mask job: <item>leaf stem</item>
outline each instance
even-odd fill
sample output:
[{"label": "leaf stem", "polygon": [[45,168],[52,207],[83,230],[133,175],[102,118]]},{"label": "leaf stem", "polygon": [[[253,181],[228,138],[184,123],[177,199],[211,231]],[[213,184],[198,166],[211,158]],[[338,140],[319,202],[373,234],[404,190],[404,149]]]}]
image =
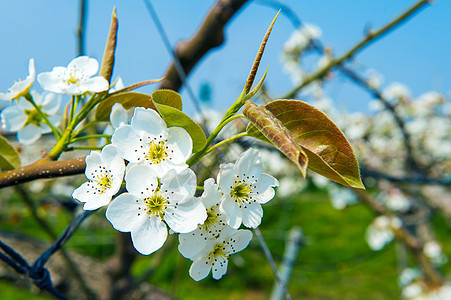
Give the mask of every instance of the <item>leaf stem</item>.
[{"label": "leaf stem", "polygon": [[220,142],[219,142],[211,147],[205,151],[205,155],[219,147],[224,145],[235,140],[240,138],[243,137],[247,136],[247,132],[243,132],[243,133],[238,134],[227,139],[225,139]]},{"label": "leaf stem", "polygon": [[88,135],[76,138],[71,139],[69,143],[70,144],[80,141],[85,140],[96,138],[111,138],[111,135],[105,134],[95,134],[91,135]]},{"label": "leaf stem", "polygon": [[53,133],[57,140],[58,139],[59,139],[62,133],[61,134],[61,130],[56,127],[48,120],[47,116],[34,101],[33,98],[30,93],[29,93],[24,96],[24,97],[36,110],[40,115],[43,119],[45,124],[49,126]]}]

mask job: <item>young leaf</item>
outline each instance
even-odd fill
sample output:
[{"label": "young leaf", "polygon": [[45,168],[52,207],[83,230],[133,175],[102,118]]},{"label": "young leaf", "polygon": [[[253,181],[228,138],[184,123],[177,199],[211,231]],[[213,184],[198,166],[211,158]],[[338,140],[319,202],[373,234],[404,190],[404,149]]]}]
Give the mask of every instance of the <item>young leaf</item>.
[{"label": "young leaf", "polygon": [[168,105],[161,104],[154,102],[157,110],[165,122],[168,128],[174,126],[183,127],[187,131],[191,138],[193,143],[193,153],[200,151],[204,147],[206,143],[206,138],[204,133],[202,129],[194,121],[181,111],[176,108],[172,107]]},{"label": "young leaf", "polygon": [[112,17],[109,34],[107,40],[101,65],[99,75],[102,76],[110,82],[114,66],[115,54],[117,38],[118,22],[116,14],[116,9],[114,6]]},{"label": "young leaf", "polygon": [[115,94],[107,98],[98,105],[95,116],[96,120],[101,121],[108,121],[111,112],[112,106],[116,103],[120,103],[126,109],[134,107],[140,107],[151,108],[156,110],[156,108],[151,100],[149,95],[135,92],[125,92],[123,93]]},{"label": "young leaf", "polygon": [[256,137],[273,144],[292,161],[297,165],[304,177],[306,173],[308,159],[302,148],[293,140],[289,133],[284,127],[279,120],[278,120],[264,107],[259,107],[249,100],[247,100],[243,108],[243,114],[251,121],[247,129],[248,135]]},{"label": "young leaf", "polygon": [[[296,100],[276,100],[264,106],[267,111],[267,114],[281,122],[283,126],[287,130],[291,140],[303,149],[308,158],[308,168],[315,172],[341,184],[352,187],[364,189],[364,185],[361,181],[358,163],[356,159],[351,146],[341,131],[325,114],[309,104]],[[248,116],[252,123],[248,127],[248,134],[257,138],[261,137],[261,133],[255,130],[264,130]],[[244,108],[243,113],[247,116]],[[270,139],[272,143],[276,142]]]},{"label": "young leaf", "polygon": [[180,95],[176,92],[172,90],[166,89],[162,89],[158,90],[155,90],[151,95],[152,100],[156,103],[157,103],[173,107],[181,111],[182,111],[182,99]]},{"label": "young leaf", "polygon": [[15,148],[9,143],[7,139],[0,135],[0,170],[3,171],[8,170],[20,168],[21,164],[19,156],[19,155]]}]

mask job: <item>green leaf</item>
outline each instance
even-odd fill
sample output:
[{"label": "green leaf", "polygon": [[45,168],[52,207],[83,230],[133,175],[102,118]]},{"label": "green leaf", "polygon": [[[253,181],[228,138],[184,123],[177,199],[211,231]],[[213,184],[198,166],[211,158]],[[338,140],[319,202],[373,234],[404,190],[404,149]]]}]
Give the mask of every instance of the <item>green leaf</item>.
[{"label": "green leaf", "polygon": [[254,104],[251,100],[247,100],[243,108],[243,113],[251,122],[248,127],[247,130],[248,135],[259,138],[276,146],[283,154],[297,165],[300,170],[303,177],[305,177],[308,159],[302,148],[292,139],[289,133],[279,121],[264,107],[260,107]]},{"label": "green leaf", "polygon": [[182,99],[180,95],[176,92],[172,90],[166,89],[161,89],[159,90],[155,90],[151,95],[152,100],[156,103],[161,104],[168,106],[170,106],[179,110],[182,111]]},{"label": "green leaf", "polygon": [[102,76],[110,82],[113,70],[115,58],[115,54],[117,38],[118,22],[116,14],[116,7],[114,7],[112,17],[109,34],[107,40],[102,61],[100,69],[99,75]]},{"label": "green leaf", "polygon": [[112,106],[116,103],[121,103],[126,110],[133,107],[140,107],[151,108],[155,110],[157,109],[151,100],[150,101],[151,96],[145,94],[134,92],[122,92],[124,93],[114,94],[110,96],[104,100],[98,105],[95,116],[96,120],[101,121],[109,121],[109,117],[111,112]]},{"label": "green leaf", "polygon": [[194,122],[194,121],[181,111],[179,109],[172,107],[168,105],[161,104],[154,102],[157,110],[165,122],[168,127],[176,126],[179,127],[183,127],[187,131],[191,138],[193,142],[193,153],[200,151],[204,147],[206,143],[206,138],[204,133],[200,126]]},{"label": "green leaf", "polygon": [[6,138],[0,135],[0,170],[4,171],[5,170],[9,170],[19,168],[21,165],[20,158],[18,153],[16,150],[9,142]]},{"label": "green leaf", "polygon": [[[276,100],[265,105],[264,108],[267,112],[267,116],[277,119],[286,130],[292,141],[303,149],[308,158],[308,168],[315,172],[343,185],[363,189],[365,188],[360,178],[359,167],[351,146],[341,131],[325,114],[314,107],[304,102],[296,100]],[[258,131],[265,130],[250,119],[252,123],[248,127],[248,134],[261,139],[262,133]],[[273,143],[278,142],[268,139]],[[246,115],[245,111],[242,112]]]}]

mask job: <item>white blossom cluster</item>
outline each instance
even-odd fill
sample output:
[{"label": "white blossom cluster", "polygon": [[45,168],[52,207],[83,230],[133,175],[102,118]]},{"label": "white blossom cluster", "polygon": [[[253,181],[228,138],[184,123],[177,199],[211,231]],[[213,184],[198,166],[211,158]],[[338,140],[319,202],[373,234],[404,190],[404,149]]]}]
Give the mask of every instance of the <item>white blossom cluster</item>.
[{"label": "white blossom cluster", "polygon": [[[196,280],[204,279],[211,271],[214,279],[219,279],[226,273],[228,260],[231,255],[244,249],[253,237],[250,230],[238,230],[241,224],[250,228],[255,228],[260,225],[263,212],[261,205],[271,200],[275,193],[273,187],[278,186],[278,181],[273,177],[262,172],[262,165],[258,150],[251,148],[240,155],[235,163],[221,164],[217,182],[212,178],[205,181],[202,197],[195,197],[197,186],[196,174],[187,166],[186,161],[192,154],[192,141],[190,135],[181,127],[168,127],[155,110],[137,107],[128,123],[124,107],[115,106],[110,117],[115,128],[111,139],[112,143],[104,147],[100,153],[93,151],[86,158],[87,165],[85,174],[88,180],[73,192],[73,198],[85,203],[83,209],[92,210],[107,205],[106,217],[117,231],[130,232],[133,244],[137,251],[146,255],[152,253],[162,247],[167,238],[168,228],[173,232],[179,234],[179,252],[193,261],[189,275]],[[126,191],[114,197],[119,191],[124,178]]]},{"label": "white blossom cluster", "polygon": [[46,117],[49,123],[56,127],[60,125],[61,115],[59,112],[61,101],[61,94],[74,96],[89,93],[95,93],[106,91],[109,87],[108,81],[102,76],[92,76],[97,72],[99,67],[98,63],[95,59],[84,56],[80,56],[71,61],[67,67],[56,67],[50,72],[44,72],[37,75],[37,79],[45,93],[40,95],[35,91],[30,91],[31,86],[33,85],[36,78],[34,59],[30,59],[29,64],[29,75],[23,80],[17,82],[5,93],[0,93],[0,100],[18,100],[9,106],[3,109],[0,114],[0,120],[2,129],[6,131],[17,132],[17,138],[19,142],[24,145],[28,145],[32,144],[40,138],[42,134],[51,132],[51,129],[44,120]]}]

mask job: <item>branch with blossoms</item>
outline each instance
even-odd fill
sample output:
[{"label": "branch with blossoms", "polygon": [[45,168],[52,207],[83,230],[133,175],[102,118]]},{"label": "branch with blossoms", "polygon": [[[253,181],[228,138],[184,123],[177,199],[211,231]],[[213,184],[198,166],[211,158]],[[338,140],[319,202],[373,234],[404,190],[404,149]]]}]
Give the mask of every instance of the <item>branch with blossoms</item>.
[{"label": "branch with blossoms", "polygon": [[[37,179],[73,175],[84,171],[87,181],[73,191],[72,198],[82,203],[85,211],[35,263],[36,270],[44,272],[43,266],[52,254],[62,247],[82,221],[92,212],[106,207],[106,218],[117,231],[130,233],[133,246],[141,254],[148,255],[160,249],[167,240],[169,230],[179,235],[179,253],[193,261],[189,274],[196,281],[206,278],[211,271],[213,279],[221,279],[226,273],[230,256],[245,249],[252,240],[252,231],[240,227],[256,229],[261,223],[263,215],[262,205],[273,199],[279,183],[276,178],[263,172],[261,153],[255,148],[246,149],[233,163],[221,163],[216,179],[208,177],[199,188],[197,176],[192,168],[209,153],[244,136],[269,142],[296,165],[305,178],[307,168],[346,186],[363,189],[357,162],[350,144],[335,124],[321,111],[303,102],[291,100],[276,100],[260,108],[251,100],[261,87],[266,75],[253,87],[255,77],[268,39],[276,18],[271,24],[264,37],[242,92],[207,138],[201,127],[182,111],[181,95],[169,90],[158,90],[149,95],[130,91],[146,82],[123,87],[120,80],[110,83],[114,63],[117,34],[117,18],[114,11],[109,35],[102,64],[87,56],[77,57],[65,67],[56,67],[50,72],[37,74],[37,80],[45,92],[41,96],[31,89],[36,76],[33,59],[29,65],[30,75],[23,81],[15,84],[2,98],[15,101],[0,112],[2,129],[16,133],[19,143],[26,145],[32,144],[48,131],[53,133],[55,144],[43,158],[27,166],[20,167],[19,153],[5,138],[0,139],[2,172],[0,176],[1,188]],[[228,124],[240,118],[248,120],[248,126],[243,132],[215,144],[219,135]],[[93,150],[84,158],[59,161],[61,154],[76,149]],[[20,263],[20,257],[4,244],[3,250]],[[63,96],[69,97],[63,115],[58,115]],[[50,279],[46,277],[45,285],[37,286],[53,291]],[[109,121],[110,125],[98,134],[98,124]],[[2,259],[12,266],[17,265],[2,254]],[[204,191],[200,197],[194,197],[198,189]],[[326,128],[320,132],[316,130],[320,124]],[[100,75],[94,76],[100,68]]]}]

